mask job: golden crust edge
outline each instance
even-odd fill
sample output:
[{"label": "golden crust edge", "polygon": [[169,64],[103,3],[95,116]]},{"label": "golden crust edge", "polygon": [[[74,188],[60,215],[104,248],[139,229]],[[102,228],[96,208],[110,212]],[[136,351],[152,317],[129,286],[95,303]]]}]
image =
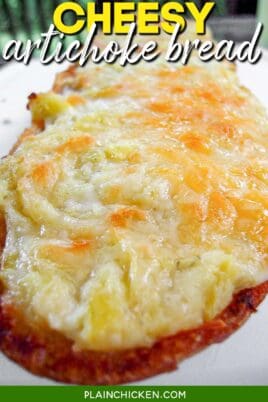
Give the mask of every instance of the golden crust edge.
[{"label": "golden crust edge", "polygon": [[61,334],[44,326],[37,328],[28,323],[21,312],[16,310],[14,306],[5,304],[0,299],[0,348],[8,357],[33,373],[42,376],[48,377],[57,381],[85,385],[111,385],[141,380],[158,374],[176,369],[179,362],[212,344],[221,342],[238,329],[257,308],[268,292],[268,281],[256,287],[243,290],[234,296],[232,301],[226,309],[214,319],[194,329],[179,332],[173,336],[164,338],[155,343],[151,348],[138,348],[129,350],[109,352],[81,351],[75,350],[71,341]]}]

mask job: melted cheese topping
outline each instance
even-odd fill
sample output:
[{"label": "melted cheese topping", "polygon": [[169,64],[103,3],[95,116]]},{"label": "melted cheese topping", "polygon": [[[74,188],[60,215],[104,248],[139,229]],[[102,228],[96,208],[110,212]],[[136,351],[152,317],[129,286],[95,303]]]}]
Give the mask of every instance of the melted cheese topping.
[{"label": "melted cheese topping", "polygon": [[4,300],[19,306],[34,323],[44,322],[74,341],[76,348],[100,350],[122,349],[152,344],[158,339],[185,329],[196,327],[214,317],[230,303],[233,294],[244,288],[253,286],[267,279],[268,201],[268,121],[263,109],[249,92],[240,86],[232,67],[221,64],[193,65],[181,68],[160,60],[154,63],[122,68],[115,65],[92,66],[77,71],[75,76],[66,79],[67,85],[62,95],[52,93],[40,94],[30,102],[35,122],[45,119],[46,129],[37,136],[27,136],[14,154],[2,161],[0,167],[0,207],[7,221],[7,237],[2,259],[1,279],[5,286]]}]

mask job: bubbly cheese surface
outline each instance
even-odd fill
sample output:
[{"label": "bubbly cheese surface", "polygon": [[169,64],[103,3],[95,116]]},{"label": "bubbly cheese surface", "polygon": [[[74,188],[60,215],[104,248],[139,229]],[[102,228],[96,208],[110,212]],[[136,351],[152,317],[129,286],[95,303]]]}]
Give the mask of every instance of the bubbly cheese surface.
[{"label": "bubbly cheese surface", "polygon": [[34,121],[45,120],[45,129],[38,135],[27,136],[14,153],[2,161],[0,167],[0,209],[7,223],[7,236],[2,258],[1,280],[4,285],[4,300],[19,307],[32,322],[44,322],[74,341],[75,347],[83,349],[110,350],[152,345],[157,339],[200,325],[220,313],[230,302],[234,294],[244,288],[254,286],[268,278],[267,256],[268,242],[268,122],[265,112],[254,97],[239,84],[233,67],[223,64],[190,65],[183,68],[160,61],[122,68],[115,65],[90,66],[66,77],[66,87],[62,94],[48,93],[39,95],[30,102]]}]

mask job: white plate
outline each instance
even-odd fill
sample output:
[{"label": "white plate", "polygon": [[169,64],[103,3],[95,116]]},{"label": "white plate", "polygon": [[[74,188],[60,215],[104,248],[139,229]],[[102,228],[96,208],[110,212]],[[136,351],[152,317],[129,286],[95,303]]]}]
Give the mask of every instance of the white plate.
[{"label": "white plate", "polygon": [[[261,305],[258,312],[252,316],[244,326],[227,340],[220,344],[211,346],[204,351],[183,362],[178,370],[170,373],[154,377],[140,383],[145,385],[268,385],[268,378],[268,299]],[[29,112],[25,108],[27,95],[33,91],[37,92],[48,90],[51,86],[56,72],[65,68],[58,65],[43,66],[37,62],[33,62],[28,66],[13,64],[0,70],[0,156],[6,155],[25,127],[29,126],[30,122]],[[243,84],[251,89],[268,108],[267,76],[268,72],[268,54],[265,53],[261,61],[256,65],[252,66],[247,63],[239,64],[238,69],[239,75]],[[0,354],[0,385],[53,385],[55,382],[33,376]]]}]

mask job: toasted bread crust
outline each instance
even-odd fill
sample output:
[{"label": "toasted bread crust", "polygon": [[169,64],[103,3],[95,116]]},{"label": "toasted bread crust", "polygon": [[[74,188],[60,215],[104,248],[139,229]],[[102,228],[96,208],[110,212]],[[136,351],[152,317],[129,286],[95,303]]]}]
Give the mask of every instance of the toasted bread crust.
[{"label": "toasted bread crust", "polygon": [[21,313],[9,305],[0,302],[0,348],[7,356],[33,373],[67,383],[84,384],[116,384],[140,380],[147,377],[176,369],[178,363],[209,345],[213,343],[221,342],[239,328],[254,311],[268,292],[268,281],[254,288],[245,290],[235,295],[230,305],[218,316],[214,319],[195,329],[180,332],[173,336],[161,339],[150,348],[140,348],[131,350],[111,352],[79,351],[74,350],[72,342],[59,333],[46,327],[34,328],[25,320]]},{"label": "toasted bread crust", "polygon": [[[99,385],[104,384],[116,384],[136,381],[165,372],[175,370],[178,364],[186,358],[200,351],[211,344],[221,342],[239,328],[257,308],[268,292],[268,281],[258,286],[250,289],[246,289],[235,295],[228,307],[212,320],[194,329],[179,332],[175,335],[161,339],[151,347],[111,352],[81,351],[75,349],[72,342],[60,333],[51,329],[44,324],[37,327],[23,316],[23,312],[11,305],[4,303],[4,299],[0,295],[0,348],[8,357],[35,374],[66,383]],[[58,75],[53,87],[53,91],[59,93],[70,84],[76,73],[76,68],[72,67],[66,71]],[[33,124],[33,126],[25,131],[14,146],[11,152],[15,151],[20,144],[28,136],[37,134],[43,129]],[[6,233],[4,216],[0,215],[0,255],[4,246]],[[0,291],[3,295],[3,290],[0,285]]]}]

